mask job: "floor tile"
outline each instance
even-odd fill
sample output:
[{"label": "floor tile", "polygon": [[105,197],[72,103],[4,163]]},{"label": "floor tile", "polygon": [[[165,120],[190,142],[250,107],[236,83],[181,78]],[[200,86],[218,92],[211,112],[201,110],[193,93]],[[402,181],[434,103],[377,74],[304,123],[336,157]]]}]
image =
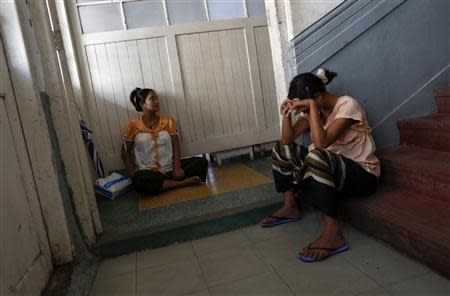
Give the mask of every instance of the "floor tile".
[{"label": "floor tile", "polygon": [[429,272],[428,268],[398,252],[386,244],[374,240],[373,242],[357,245],[350,245],[350,250],[341,255],[354,266],[375,280],[383,286],[389,285],[403,280]]},{"label": "floor tile", "polygon": [[298,232],[304,232],[312,234],[319,236],[322,230],[322,225],[323,223],[321,218],[313,212],[307,212],[301,220],[296,222],[283,224],[274,227],[264,228],[258,225],[248,227],[241,229],[244,233],[253,243],[257,243],[265,240],[274,239],[278,236],[285,234],[290,234]]},{"label": "floor tile", "polygon": [[136,253],[131,253],[133,254],[116,257],[117,258],[106,259],[100,262],[99,268],[97,272],[96,279],[100,280],[107,279],[120,275],[126,274],[128,273],[135,272],[136,268]]},{"label": "floor tile", "polygon": [[202,276],[200,268],[197,261],[193,260],[191,261],[187,261],[139,270],[137,274],[137,295],[184,295],[204,290],[207,288],[206,284]]},{"label": "floor tile", "polygon": [[255,250],[247,246],[248,247],[240,247],[222,250],[202,256],[199,259],[200,264],[209,287],[222,283],[247,277],[252,275],[259,274],[269,271],[268,267],[257,255]]},{"label": "floor tile", "polygon": [[294,295],[284,282],[281,280],[277,274],[273,272],[263,274],[254,276],[220,285],[215,286],[210,289],[210,296],[226,296],[230,295],[237,296],[253,296],[251,295],[258,296],[270,295],[283,296],[292,296]]},{"label": "floor tile", "polygon": [[218,250],[246,246],[251,244],[250,240],[249,240],[240,229],[235,231],[228,232],[221,234],[193,241],[191,241],[198,256],[202,256],[207,254]]},{"label": "floor tile", "polygon": [[279,273],[293,291],[298,295],[353,295],[367,291],[373,290],[380,287],[376,283],[358,270],[353,267],[343,259],[338,256],[335,256],[321,262],[311,263],[304,263],[298,260],[298,263],[276,268]]},{"label": "floor tile", "polygon": [[375,242],[382,242],[375,238],[354,228],[351,225],[344,223],[341,226],[342,231],[345,238],[349,245],[356,248],[356,247],[363,246],[374,243]]},{"label": "floor tile", "polygon": [[274,239],[279,236],[288,233],[294,233],[299,231],[298,223],[301,223],[300,222],[289,223],[277,226],[278,227],[263,228],[259,225],[255,225],[244,228],[242,230],[247,237],[248,237],[251,242],[256,243],[270,239]]},{"label": "floor tile", "polygon": [[135,295],[136,279],[136,275],[134,272],[128,274],[117,276],[113,278],[101,280],[95,280],[92,290],[90,294],[92,296],[102,295],[107,296],[122,296]]},{"label": "floor tile", "polygon": [[156,266],[184,261],[195,260],[196,256],[191,243],[190,242],[186,243],[176,244],[161,248],[143,251],[137,253],[137,268],[138,270]]},{"label": "floor tile", "polygon": [[384,288],[380,287],[373,290],[368,291],[357,294],[356,296],[391,296],[391,294]]},{"label": "floor tile", "polygon": [[210,294],[208,290],[206,289],[201,291],[200,291],[189,294],[182,295],[185,296],[210,296]]},{"label": "floor tile", "polygon": [[299,261],[297,255],[301,248],[309,243],[315,237],[311,233],[305,232],[297,232],[293,233],[288,233],[280,235],[273,239],[264,241],[254,244],[254,248],[258,251],[262,259],[268,264],[275,267],[284,266],[297,263]]},{"label": "floor tile", "polygon": [[450,281],[445,278],[438,275],[434,273],[429,273],[422,276],[409,279],[396,284],[388,288],[389,292],[394,296],[399,296],[403,295],[414,296],[430,295],[437,296],[446,296],[450,295]]}]

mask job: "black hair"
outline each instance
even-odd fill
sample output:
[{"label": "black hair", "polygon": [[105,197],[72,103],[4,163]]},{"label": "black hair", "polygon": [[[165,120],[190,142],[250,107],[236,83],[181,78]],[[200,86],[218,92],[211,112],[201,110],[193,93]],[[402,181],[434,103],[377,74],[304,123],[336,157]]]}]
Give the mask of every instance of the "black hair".
[{"label": "black hair", "polygon": [[288,95],[288,99],[292,99],[297,98],[301,99],[308,98],[314,98],[317,93],[322,93],[326,91],[325,85],[328,85],[337,75],[337,73],[327,70],[323,70],[324,73],[322,78],[312,73],[302,73],[293,78],[290,83]]},{"label": "black hair", "polygon": [[156,92],[152,89],[145,88],[143,89],[137,87],[131,92],[130,96],[130,100],[134,107],[135,107],[136,111],[140,112],[143,111],[141,105],[141,104],[145,102],[145,100],[150,92]]}]

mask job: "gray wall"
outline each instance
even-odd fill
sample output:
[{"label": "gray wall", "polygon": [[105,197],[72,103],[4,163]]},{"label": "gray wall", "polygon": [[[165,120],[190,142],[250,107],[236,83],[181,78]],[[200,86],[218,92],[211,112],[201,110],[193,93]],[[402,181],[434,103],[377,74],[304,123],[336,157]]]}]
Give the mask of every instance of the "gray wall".
[{"label": "gray wall", "polygon": [[[436,111],[433,93],[434,88],[450,85],[450,17],[449,0],[409,0],[398,1],[399,5],[379,15],[376,20],[368,26],[368,20],[361,19],[344,29],[342,24],[335,30],[321,36],[335,41],[325,44],[317,42],[306,50],[300,46],[306,37],[297,36],[296,51],[297,58],[307,51],[311,52],[297,63],[297,73],[308,71],[320,66],[335,70],[339,75],[329,87],[331,92],[341,95],[351,95],[361,102],[365,108],[374,131],[376,141],[379,148],[396,145],[399,141],[398,130],[396,124],[398,119],[429,114]],[[341,45],[341,49],[329,53],[325,60],[323,52],[326,47],[332,48]],[[355,36],[348,38],[353,30]],[[366,26],[362,31],[357,29]],[[364,8],[360,13],[364,15]],[[370,13],[366,18],[371,18]]]}]

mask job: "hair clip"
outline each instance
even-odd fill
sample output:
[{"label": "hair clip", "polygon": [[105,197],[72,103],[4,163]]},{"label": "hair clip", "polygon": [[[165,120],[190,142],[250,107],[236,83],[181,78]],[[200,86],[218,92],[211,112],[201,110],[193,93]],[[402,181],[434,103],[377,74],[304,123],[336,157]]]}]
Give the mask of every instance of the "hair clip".
[{"label": "hair clip", "polygon": [[320,78],[325,85],[328,81],[328,78],[326,76],[326,71],[324,69],[320,68],[317,71],[316,76]]},{"label": "hair clip", "polygon": [[306,90],[305,88],[306,94],[306,95],[309,99],[311,97],[310,93],[309,88],[308,86],[305,86]]}]

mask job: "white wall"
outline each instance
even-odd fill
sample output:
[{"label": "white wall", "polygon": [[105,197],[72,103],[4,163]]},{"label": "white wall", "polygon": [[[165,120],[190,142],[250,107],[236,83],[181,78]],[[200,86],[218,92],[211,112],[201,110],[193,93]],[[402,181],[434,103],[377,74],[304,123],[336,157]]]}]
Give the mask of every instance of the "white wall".
[{"label": "white wall", "polygon": [[286,98],[290,80],[292,79],[294,66],[292,56],[291,40],[297,35],[331,11],[345,0],[285,0],[281,1],[265,0],[268,19],[273,65],[274,69],[276,91],[278,104]]},{"label": "white wall", "polygon": [[288,21],[290,17],[291,26],[291,30],[289,38],[291,39],[296,36],[317,21],[343,2],[345,0],[289,0],[287,5],[290,6],[290,12],[289,9],[287,11]]},{"label": "white wall", "polygon": [[290,42],[293,38],[343,2],[345,0],[286,0],[282,1],[266,0],[266,9],[268,17],[269,31],[274,69],[277,98],[279,103],[286,98],[289,83],[292,78],[293,70],[292,50]]}]

